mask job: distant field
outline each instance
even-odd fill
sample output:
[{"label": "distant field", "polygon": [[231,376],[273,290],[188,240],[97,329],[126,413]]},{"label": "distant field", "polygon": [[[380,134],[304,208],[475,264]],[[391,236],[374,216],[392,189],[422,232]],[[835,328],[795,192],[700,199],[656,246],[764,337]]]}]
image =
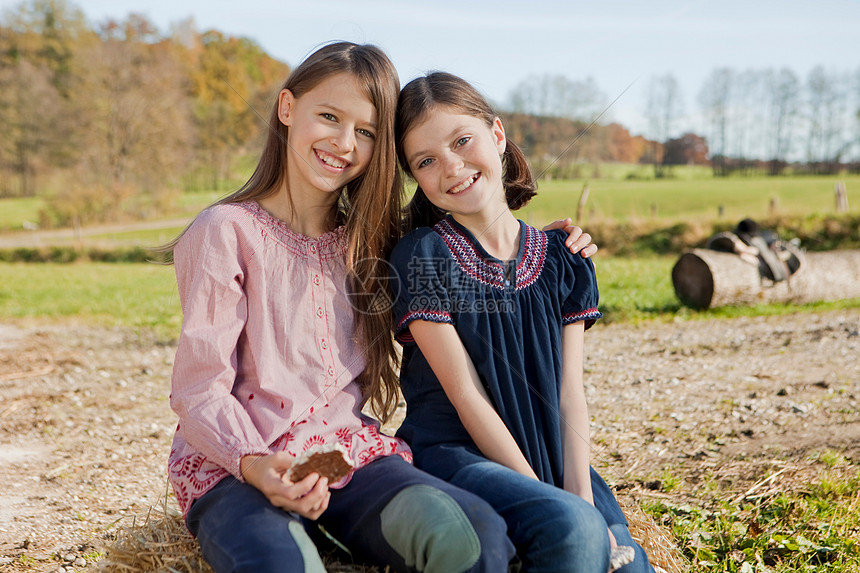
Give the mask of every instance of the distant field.
[{"label": "distant field", "polygon": [[[776,215],[797,215],[835,212],[834,184],[838,181],[845,181],[852,213],[860,212],[860,175],[840,176],[816,177],[797,176],[793,177],[725,178],[639,180],[596,179],[586,182],[590,189],[585,211],[585,221],[650,219],[654,217],[664,222],[684,220],[717,220],[720,205],[724,209],[723,218],[729,221],[736,221],[746,217],[764,218],[770,215],[770,201],[776,200]],[[566,216],[574,216],[585,181],[540,181],[537,195],[519,215],[526,220],[530,218],[537,224]]]},{"label": "distant field", "polygon": [[[27,221],[38,224],[40,211],[45,207],[45,199],[38,197],[32,198],[10,198],[0,199],[0,233],[7,231],[19,231],[23,229],[23,222]],[[216,200],[223,194],[212,191],[192,192],[183,193],[174,212],[166,215],[165,219],[181,217],[192,217],[203,208]]]},{"label": "distant field", "polygon": [[179,235],[184,228],[184,226],[166,228],[134,230],[90,235],[87,240],[97,243],[105,242],[115,244],[149,247],[166,244]]},{"label": "distant field", "polygon": [[[673,170],[673,178],[649,179],[651,166],[614,165],[589,166],[583,171],[592,172],[596,169],[600,178],[576,180],[540,181],[537,197],[518,214],[524,220],[539,225],[566,216],[575,216],[583,186],[588,184],[590,192],[585,211],[585,221],[652,219],[667,223],[682,220],[717,220],[719,206],[723,206],[723,219],[734,221],[746,217],[763,218],[769,215],[771,201],[776,200],[776,215],[793,215],[834,212],[834,184],[838,181],[845,181],[852,212],[860,212],[860,175],[821,176],[745,177],[713,178],[709,169],[698,167],[678,167]],[[40,198],[0,199],[0,232],[22,229],[22,221],[37,222],[44,203]],[[163,218],[190,217],[221,196],[224,192],[202,191],[183,193],[174,213],[168,214]],[[152,234],[143,233],[139,240],[160,243],[168,232]],[[137,239],[134,235],[121,238]]]},{"label": "distant field", "polygon": [[39,219],[39,211],[44,207],[44,200],[37,197],[31,198],[10,198],[0,199],[0,232],[23,229],[23,222],[26,221],[33,223],[38,223]]}]

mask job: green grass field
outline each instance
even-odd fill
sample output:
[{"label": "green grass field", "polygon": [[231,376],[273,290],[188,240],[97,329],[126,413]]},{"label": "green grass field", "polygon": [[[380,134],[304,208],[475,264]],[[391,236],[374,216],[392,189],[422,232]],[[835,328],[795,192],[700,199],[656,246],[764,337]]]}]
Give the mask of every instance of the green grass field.
[{"label": "green grass field", "polygon": [[106,242],[112,244],[130,245],[146,247],[151,247],[165,244],[177,237],[184,228],[183,226],[154,229],[134,230],[108,233],[98,234],[88,236],[88,241],[92,241],[96,243]]},{"label": "green grass field", "polygon": [[2,263],[0,267],[0,320],[35,322],[80,321],[89,323],[151,329],[163,340],[171,340],[178,335],[181,319],[178,295],[172,267],[152,264],[121,264],[97,263],[52,264]]},{"label": "green grass field", "polygon": [[44,207],[44,199],[37,197],[30,197],[26,198],[8,198],[0,199],[0,232],[20,230],[23,229],[23,222],[28,221],[32,223],[38,223],[40,210]]},{"label": "green grass field", "polygon": [[[6,198],[0,199],[0,233],[10,231],[19,231],[23,229],[23,221],[38,223],[40,218],[40,212],[45,206],[45,199],[38,197],[29,197],[27,198]],[[192,217],[199,211],[219,198],[224,194],[211,191],[203,191],[201,192],[191,192],[183,193],[177,203],[175,212],[163,217],[167,219],[173,218]]]},{"label": "green grass field", "polygon": [[[46,263],[0,263],[0,320],[48,322],[62,320],[76,320],[101,324],[153,329],[160,338],[170,341],[178,335],[181,315],[173,270],[170,266],[142,263],[119,264],[107,263],[78,262],[70,264]],[[596,262],[601,298],[600,307],[605,316],[604,322],[634,322],[653,319],[662,320],[678,319],[691,320],[719,317],[748,316],[791,313],[818,310],[860,307],[860,299],[798,306],[778,304],[746,307],[725,307],[703,311],[695,311],[682,306],[675,296],[671,281],[671,269],[675,261],[673,257],[650,257],[626,258],[597,256]]]},{"label": "green grass field", "polygon": [[[623,221],[657,219],[663,222],[686,221],[713,221],[719,219],[719,207],[723,206],[722,220],[737,221],[746,217],[761,219],[770,216],[771,201],[776,200],[775,215],[804,215],[814,213],[833,213],[835,209],[834,185],[838,181],[845,181],[851,205],[852,190],[860,190],[860,175],[846,175],[827,177],[741,177],[692,179],[628,180],[596,179],[591,181],[540,181],[538,188],[538,194],[529,205],[520,211],[520,218],[539,224],[567,216],[575,217],[583,186],[588,184],[589,194],[584,213],[584,222],[607,220]],[[851,213],[860,212],[860,198],[854,197]]]}]

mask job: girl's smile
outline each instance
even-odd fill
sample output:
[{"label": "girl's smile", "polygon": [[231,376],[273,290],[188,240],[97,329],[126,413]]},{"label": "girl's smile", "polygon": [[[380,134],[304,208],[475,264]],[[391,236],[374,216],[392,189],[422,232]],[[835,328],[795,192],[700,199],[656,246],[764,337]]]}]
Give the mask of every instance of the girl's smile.
[{"label": "girl's smile", "polygon": [[468,177],[463,181],[459,184],[448,191],[449,194],[459,194],[464,191],[470,188],[477,181],[481,174],[477,173]]},{"label": "girl's smile", "polygon": [[335,155],[322,150],[315,150],[316,155],[325,168],[333,172],[339,174],[341,173],[352,164],[350,162]]}]

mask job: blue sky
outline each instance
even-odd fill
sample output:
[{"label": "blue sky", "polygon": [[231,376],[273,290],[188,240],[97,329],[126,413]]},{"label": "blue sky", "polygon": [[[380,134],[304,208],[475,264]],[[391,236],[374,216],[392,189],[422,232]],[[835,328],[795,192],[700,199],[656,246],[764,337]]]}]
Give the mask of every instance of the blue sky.
[{"label": "blue sky", "polygon": [[[91,22],[126,16],[130,11],[144,14],[165,32],[172,23],[192,16],[199,30],[215,28],[229,34],[251,37],[273,56],[294,65],[321,43],[337,39],[374,43],[386,50],[397,67],[403,83],[429,69],[442,69],[464,76],[495,102],[505,102],[513,86],[531,74],[558,73],[577,80],[591,75],[611,100],[632,82],[636,83],[612,108],[612,117],[639,133],[647,127],[643,115],[648,83],[652,75],[672,72],[680,81],[687,123],[695,123],[698,93],[707,75],[715,67],[726,66],[739,70],[788,66],[803,78],[815,64],[846,72],[860,69],[860,0],[779,1],[765,0],[682,1],[627,0],[582,2],[558,0],[472,2],[444,0],[429,1],[265,0],[230,1],[216,0],[82,0],[71,3],[81,8]],[[0,0],[0,9],[15,5],[18,1]]]}]

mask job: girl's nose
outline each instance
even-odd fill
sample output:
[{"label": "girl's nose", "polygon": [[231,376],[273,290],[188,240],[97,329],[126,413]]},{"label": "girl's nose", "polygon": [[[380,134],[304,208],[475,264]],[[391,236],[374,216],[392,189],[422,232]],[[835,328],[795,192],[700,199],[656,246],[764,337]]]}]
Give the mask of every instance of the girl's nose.
[{"label": "girl's nose", "polygon": [[461,157],[455,153],[447,153],[442,159],[445,172],[446,175],[457,175],[462,168],[464,164]]},{"label": "girl's nose", "polygon": [[331,137],[331,142],[339,151],[346,152],[353,150],[355,143],[355,138],[353,130],[350,128],[338,129]]}]

